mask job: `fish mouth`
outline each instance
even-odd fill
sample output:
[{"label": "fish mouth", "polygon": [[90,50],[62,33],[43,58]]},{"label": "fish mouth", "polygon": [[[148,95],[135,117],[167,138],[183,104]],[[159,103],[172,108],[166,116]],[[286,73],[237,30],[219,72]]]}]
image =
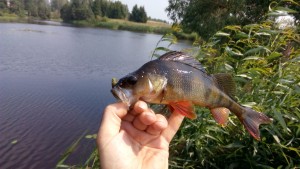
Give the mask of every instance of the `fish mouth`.
[{"label": "fish mouth", "polygon": [[120,88],[119,86],[115,86],[111,91],[111,92],[116,99],[120,100],[124,103],[125,103],[129,106],[130,106],[134,103],[136,99],[134,98],[132,94],[132,90],[124,89]]}]

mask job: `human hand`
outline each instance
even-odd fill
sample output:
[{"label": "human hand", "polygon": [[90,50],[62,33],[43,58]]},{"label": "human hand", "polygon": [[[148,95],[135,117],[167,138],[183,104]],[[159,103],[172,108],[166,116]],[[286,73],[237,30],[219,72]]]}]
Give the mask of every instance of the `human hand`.
[{"label": "human hand", "polygon": [[142,101],[138,101],[134,106],[132,110],[128,110],[128,106],[123,103],[117,103],[109,105],[105,109],[102,121],[97,138],[97,143],[100,157],[101,169],[164,169],[168,168],[169,144],[182,123],[184,116],[175,112],[170,116],[168,120],[161,114],[156,114],[149,108],[148,108],[146,103]]}]

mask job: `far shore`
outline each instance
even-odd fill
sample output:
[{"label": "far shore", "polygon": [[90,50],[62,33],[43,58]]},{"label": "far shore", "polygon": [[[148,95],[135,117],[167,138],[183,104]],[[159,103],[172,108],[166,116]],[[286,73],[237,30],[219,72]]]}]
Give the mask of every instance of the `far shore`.
[{"label": "far shore", "polygon": [[151,33],[159,34],[163,35],[169,33],[174,33],[177,37],[179,39],[189,40],[193,41],[196,37],[192,34],[188,34],[180,32],[174,32],[171,25],[166,23],[152,20],[148,20],[147,23],[140,23],[132,22],[127,20],[119,19],[112,19],[104,17],[104,18],[89,20],[75,20],[68,22],[64,22],[60,19],[42,20],[38,18],[27,17],[27,16],[23,17],[19,17],[15,15],[11,15],[7,16],[0,16],[0,23],[8,23],[12,22],[17,23],[28,23],[43,24],[59,26],[71,26],[92,27],[105,28],[109,29],[118,30],[124,30],[136,32]]},{"label": "far shore", "polygon": [[60,19],[42,20],[38,18],[28,17],[27,16],[21,17],[13,14],[11,15],[0,16],[0,22],[8,22],[27,23],[31,23],[44,24],[61,26],[62,25],[71,25],[75,26],[94,27],[99,27],[117,30],[125,30],[137,32],[154,33],[160,34],[164,34],[168,33],[172,31],[171,25],[163,22],[161,22],[150,20],[149,19],[147,23],[140,23],[132,22],[127,20],[119,19],[112,19],[104,17],[104,18],[88,20],[75,20],[67,22],[62,22],[64,21]]}]

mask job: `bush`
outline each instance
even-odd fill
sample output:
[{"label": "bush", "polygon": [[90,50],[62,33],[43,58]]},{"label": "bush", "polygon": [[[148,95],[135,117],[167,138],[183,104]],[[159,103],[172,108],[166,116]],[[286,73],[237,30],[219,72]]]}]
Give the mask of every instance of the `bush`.
[{"label": "bush", "polygon": [[238,85],[238,102],[251,107],[256,110],[263,112],[274,119],[273,124],[261,126],[261,132],[262,140],[258,142],[252,139],[235,116],[230,117],[230,122],[226,128],[222,128],[216,125],[210,114],[207,110],[198,109],[199,118],[195,121],[186,120],[172,143],[170,150],[172,150],[170,168],[186,168],[190,167],[213,168],[280,168],[284,167],[291,168],[300,164],[300,111],[299,107],[300,103],[300,41],[299,43],[300,35],[295,32],[296,30],[290,28],[282,30],[273,29],[274,22],[267,21],[260,24],[253,24],[242,27],[233,25],[227,26],[222,30],[218,32],[207,42],[201,45],[197,57],[210,73],[225,72],[233,74]]}]

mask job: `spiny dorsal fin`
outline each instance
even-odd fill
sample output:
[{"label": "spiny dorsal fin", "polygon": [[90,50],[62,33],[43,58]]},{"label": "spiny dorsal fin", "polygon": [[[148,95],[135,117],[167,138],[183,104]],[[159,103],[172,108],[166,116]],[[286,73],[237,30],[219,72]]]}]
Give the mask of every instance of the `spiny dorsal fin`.
[{"label": "spiny dorsal fin", "polygon": [[217,83],[218,87],[229,96],[233,99],[235,100],[236,87],[232,75],[225,73],[218,73],[220,74],[216,74],[212,75],[214,79]]},{"label": "spiny dorsal fin", "polygon": [[171,51],[171,52],[166,53],[158,58],[159,60],[163,60],[170,61],[179,62],[188,65],[205,73],[206,73],[205,69],[203,67],[200,63],[199,61],[198,61],[193,57],[186,54],[182,52],[175,51]]}]

